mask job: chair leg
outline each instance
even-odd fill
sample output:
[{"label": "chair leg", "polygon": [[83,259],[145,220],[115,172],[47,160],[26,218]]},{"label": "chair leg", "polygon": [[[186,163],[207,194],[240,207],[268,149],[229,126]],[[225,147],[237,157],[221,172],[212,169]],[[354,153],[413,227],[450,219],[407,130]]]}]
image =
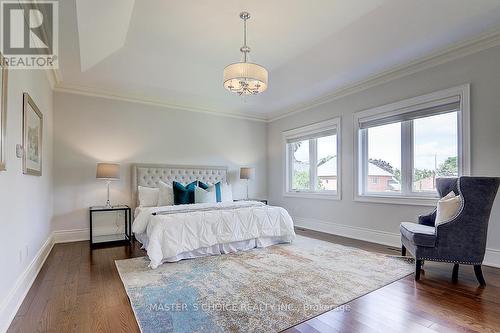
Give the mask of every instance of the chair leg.
[{"label": "chair leg", "polygon": [[404,245],[402,245],[401,250],[401,254],[402,256],[406,256],[406,249]]},{"label": "chair leg", "polygon": [[415,271],[415,280],[418,281],[420,279],[420,275],[421,267],[422,260],[418,260],[418,258],[415,262],[416,266]]},{"label": "chair leg", "polygon": [[474,271],[477,279],[481,286],[486,286],[486,283],[483,276],[482,271],[481,265],[474,265]]},{"label": "chair leg", "polygon": [[458,276],[459,268],[459,264],[454,264],[453,269],[452,276],[452,280],[454,283],[458,282]]}]

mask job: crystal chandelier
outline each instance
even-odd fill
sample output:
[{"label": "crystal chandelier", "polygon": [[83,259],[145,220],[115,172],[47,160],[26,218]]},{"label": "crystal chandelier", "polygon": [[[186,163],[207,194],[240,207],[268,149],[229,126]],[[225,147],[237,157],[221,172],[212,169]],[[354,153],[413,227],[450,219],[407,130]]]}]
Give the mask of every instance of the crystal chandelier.
[{"label": "crystal chandelier", "polygon": [[239,49],[243,54],[243,62],[234,63],[225,67],[223,75],[224,79],[224,86],[226,89],[239,95],[255,95],[264,91],[267,89],[268,81],[268,73],[266,69],[258,64],[247,62],[247,56],[251,49],[247,45],[246,21],[251,18],[249,12],[241,12],[240,17],[244,22],[244,45]]}]

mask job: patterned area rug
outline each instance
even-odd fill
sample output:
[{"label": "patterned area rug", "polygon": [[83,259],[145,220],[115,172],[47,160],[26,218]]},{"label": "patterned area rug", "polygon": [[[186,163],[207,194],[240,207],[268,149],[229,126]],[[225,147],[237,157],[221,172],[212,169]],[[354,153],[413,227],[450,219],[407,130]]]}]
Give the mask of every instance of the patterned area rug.
[{"label": "patterned area rug", "polygon": [[412,260],[404,258],[379,254],[299,236],[293,244],[279,245],[239,253],[186,260],[175,263],[167,263],[154,270],[148,268],[149,261],[146,257],[115,261],[129,297],[140,328],[144,332],[277,332],[332,309],[401,278],[413,272]]}]

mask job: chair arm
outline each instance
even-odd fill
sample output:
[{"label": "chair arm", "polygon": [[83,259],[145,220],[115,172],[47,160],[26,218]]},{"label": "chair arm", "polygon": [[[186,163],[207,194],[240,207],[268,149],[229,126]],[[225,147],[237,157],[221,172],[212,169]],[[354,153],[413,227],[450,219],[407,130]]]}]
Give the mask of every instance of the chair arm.
[{"label": "chair arm", "polygon": [[435,209],[432,213],[425,215],[420,215],[418,218],[418,223],[423,225],[435,227],[436,210]]}]

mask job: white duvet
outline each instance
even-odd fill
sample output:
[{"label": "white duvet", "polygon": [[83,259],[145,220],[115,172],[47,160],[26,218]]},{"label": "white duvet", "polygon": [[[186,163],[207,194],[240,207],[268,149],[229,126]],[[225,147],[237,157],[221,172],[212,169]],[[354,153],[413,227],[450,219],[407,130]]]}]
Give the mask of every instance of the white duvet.
[{"label": "white duvet", "polygon": [[260,202],[245,201],[211,204],[197,204],[157,207],[137,208],[136,216],[131,230],[137,234],[147,234],[148,241],[144,244],[151,262],[150,267],[155,268],[161,264],[164,258],[174,257],[182,253],[219,244],[224,244],[252,239],[272,237],[278,238],[283,242],[291,242],[295,237],[292,218],[284,208],[265,205]]}]

